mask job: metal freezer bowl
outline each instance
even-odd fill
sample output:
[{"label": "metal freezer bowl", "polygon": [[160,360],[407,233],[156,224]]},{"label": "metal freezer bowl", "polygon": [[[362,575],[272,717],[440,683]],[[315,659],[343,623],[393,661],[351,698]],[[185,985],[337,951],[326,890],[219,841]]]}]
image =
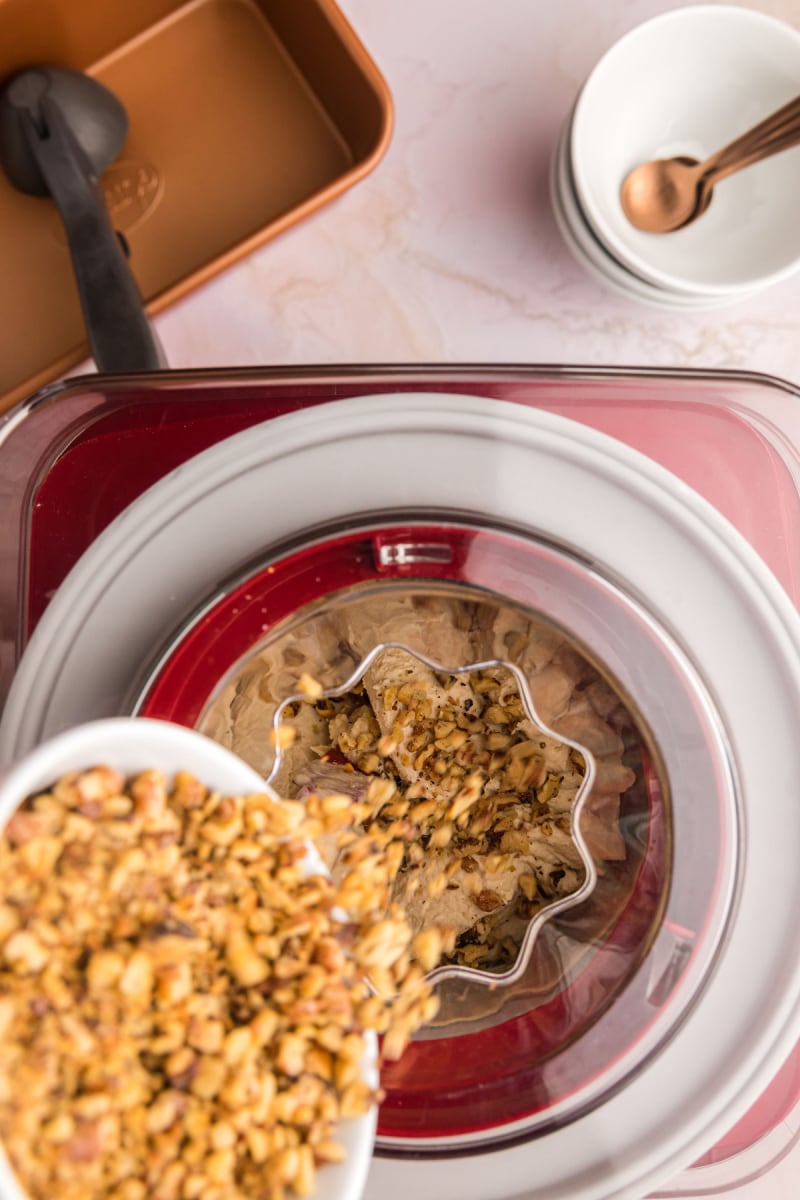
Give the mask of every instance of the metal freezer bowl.
[{"label": "metal freezer bowl", "polygon": [[[123,151],[101,180],[114,225],[129,244],[131,265],[150,314],[156,312],[344,191],[374,167],[387,146],[391,124],[391,100],[383,79],[332,0],[148,0],[108,5],[96,0],[76,5],[64,0],[6,0],[0,7],[0,81],[33,63],[55,63],[86,71],[108,86],[127,108],[131,126]],[[53,202],[19,194],[0,172],[0,271],[4,280],[0,348],[0,411],[81,361],[89,354],[65,237]]]},{"label": "metal freezer bowl", "polygon": [[[300,669],[338,690],[363,651],[375,644],[371,632],[376,616],[387,635],[451,660],[454,653],[476,662],[498,643],[489,632],[499,619],[525,631],[510,640],[506,652],[525,677],[536,666],[524,647],[553,637],[568,648],[573,670],[580,659],[583,683],[598,677],[573,636],[541,622],[521,600],[519,578],[531,581],[547,573],[554,589],[560,572],[554,560],[546,565],[534,545],[478,525],[372,525],[300,547],[215,588],[218,600],[199,604],[197,615],[157,657],[134,711],[194,727],[232,750],[273,782],[280,794],[293,795],[293,776],[309,738],[321,742],[324,731],[313,718],[278,768],[266,732],[276,718],[275,698],[292,691]],[[472,1035],[475,1067],[507,1058],[513,1018],[523,1018],[527,1054],[540,1058],[556,1044],[574,1040],[624,988],[652,942],[664,913],[672,847],[669,788],[657,754],[647,749],[656,739],[635,716],[607,674],[604,680],[619,702],[617,726],[624,744],[623,759],[635,778],[618,807],[589,792],[586,808],[614,821],[626,852],[602,868],[590,895],[581,901],[571,933],[569,917],[539,929],[534,960],[496,987],[468,977],[438,983],[439,1013],[420,1036],[423,1040]],[[400,1068],[387,1066],[380,1136],[394,1129],[484,1127],[487,1122],[527,1108],[518,1091],[497,1088],[490,1107],[488,1080],[478,1104],[471,1087],[455,1087],[464,1059],[457,1056],[448,1075],[448,1098],[435,1105],[436,1118],[425,1121],[407,1081],[435,1077],[442,1055],[442,1045],[409,1050]],[[449,563],[375,567],[376,550],[422,542],[452,551]],[[685,792],[699,783],[700,766],[678,785]],[[599,624],[603,599],[595,592],[592,611]],[[567,996],[563,989],[568,957],[572,979]],[[536,1032],[526,1023],[534,1006],[538,1011]],[[587,1055],[574,1064],[581,1075],[587,1071]],[[693,840],[694,845],[705,843],[710,825]],[[499,1045],[489,1031],[503,1024]],[[606,984],[596,992],[594,982],[602,975]],[[587,949],[603,944],[601,955]]]}]

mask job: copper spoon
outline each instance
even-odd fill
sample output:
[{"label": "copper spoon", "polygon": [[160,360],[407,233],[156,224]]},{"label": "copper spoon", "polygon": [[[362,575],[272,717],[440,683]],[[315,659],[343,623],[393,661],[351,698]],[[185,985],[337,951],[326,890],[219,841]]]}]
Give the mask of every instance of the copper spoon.
[{"label": "copper spoon", "polygon": [[790,148],[800,142],[800,96],[780,109],[702,162],[685,156],[653,160],[639,165],[626,176],[620,191],[621,204],[626,216],[634,226],[648,232],[669,232],[683,227],[701,215],[709,205],[715,183],[738,170]]}]

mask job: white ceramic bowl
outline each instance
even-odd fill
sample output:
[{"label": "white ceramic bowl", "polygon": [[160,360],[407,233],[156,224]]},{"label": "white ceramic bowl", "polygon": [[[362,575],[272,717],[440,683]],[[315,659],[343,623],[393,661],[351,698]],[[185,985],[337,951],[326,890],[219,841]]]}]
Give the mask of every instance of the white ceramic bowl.
[{"label": "white ceramic bowl", "polygon": [[746,293],[785,278],[800,266],[800,223],[797,219],[797,198],[800,187],[800,147],[796,147],[720,182],[707,212],[689,227],[669,234],[649,234],[636,230],[625,217],[619,201],[619,187],[631,168],[648,159],[683,154],[705,158],[800,92],[800,31],[766,15],[742,7],[701,5],[673,10],[632,29],[605,54],[586,81],[575,106],[570,149],[576,192],[587,220],[612,255],[645,280],[680,293],[713,296]]},{"label": "white ceramic bowl", "polygon": [[[118,717],[93,721],[71,728],[36,747],[0,777],[0,826],[4,826],[22,801],[37,791],[47,788],[65,773],[102,763],[129,775],[148,768],[161,769],[169,776],[182,769],[191,771],[209,787],[233,794],[257,791],[270,793],[261,776],[230,751],[199,733],[168,722],[141,718]],[[336,1134],[347,1150],[345,1163],[332,1165],[319,1172],[315,1200],[357,1200],[362,1194],[372,1155],[377,1115],[375,1107],[365,1116],[344,1122]],[[5,1200],[28,1200],[5,1156],[0,1147],[0,1196]],[[363,1067],[364,1077],[372,1084],[377,1083],[377,1045],[374,1036],[368,1040],[369,1060]],[[326,870],[315,852],[305,856],[309,871]]]},{"label": "white ceramic bowl", "polygon": [[581,266],[615,292],[631,300],[659,310],[672,311],[703,310],[717,308],[746,300],[750,293],[716,296],[685,294],[660,287],[636,275],[611,255],[588,224],[575,194],[569,158],[570,117],[565,124],[555,150],[551,167],[550,185],[552,205],[555,219],[567,247]]}]

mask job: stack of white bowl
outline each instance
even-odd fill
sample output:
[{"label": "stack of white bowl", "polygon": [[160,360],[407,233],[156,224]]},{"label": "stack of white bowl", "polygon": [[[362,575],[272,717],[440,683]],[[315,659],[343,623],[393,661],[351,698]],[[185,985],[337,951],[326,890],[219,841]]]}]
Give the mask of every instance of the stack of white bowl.
[{"label": "stack of white bowl", "polygon": [[709,209],[686,228],[667,234],[643,233],[626,219],[620,203],[620,186],[630,170],[646,160],[686,154],[702,161],[800,93],[800,29],[742,6],[698,6],[675,9],[632,29],[605,54],[587,79],[565,123],[552,161],[551,196],[556,221],[568,247],[583,266],[613,289],[637,301],[667,309],[704,309],[740,301],[789,276],[800,267],[800,147],[794,147],[718,182]]}]

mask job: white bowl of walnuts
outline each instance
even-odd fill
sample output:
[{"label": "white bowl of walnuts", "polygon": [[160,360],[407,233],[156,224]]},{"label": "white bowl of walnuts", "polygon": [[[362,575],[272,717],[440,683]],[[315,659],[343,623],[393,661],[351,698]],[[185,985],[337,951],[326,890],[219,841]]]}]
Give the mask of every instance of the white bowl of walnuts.
[{"label": "white bowl of walnuts", "polygon": [[307,810],[277,798],[254,771],[226,749],[195,732],[161,721],[116,717],[70,729],[37,748],[0,780],[0,1161],[0,1194],[19,1200],[213,1200],[315,1195],[322,1200],[355,1200],[363,1190],[374,1141],[377,1099],[377,1047],[374,996],[364,983],[364,959],[355,961],[359,927],[342,921],[334,886],[307,838]]}]

